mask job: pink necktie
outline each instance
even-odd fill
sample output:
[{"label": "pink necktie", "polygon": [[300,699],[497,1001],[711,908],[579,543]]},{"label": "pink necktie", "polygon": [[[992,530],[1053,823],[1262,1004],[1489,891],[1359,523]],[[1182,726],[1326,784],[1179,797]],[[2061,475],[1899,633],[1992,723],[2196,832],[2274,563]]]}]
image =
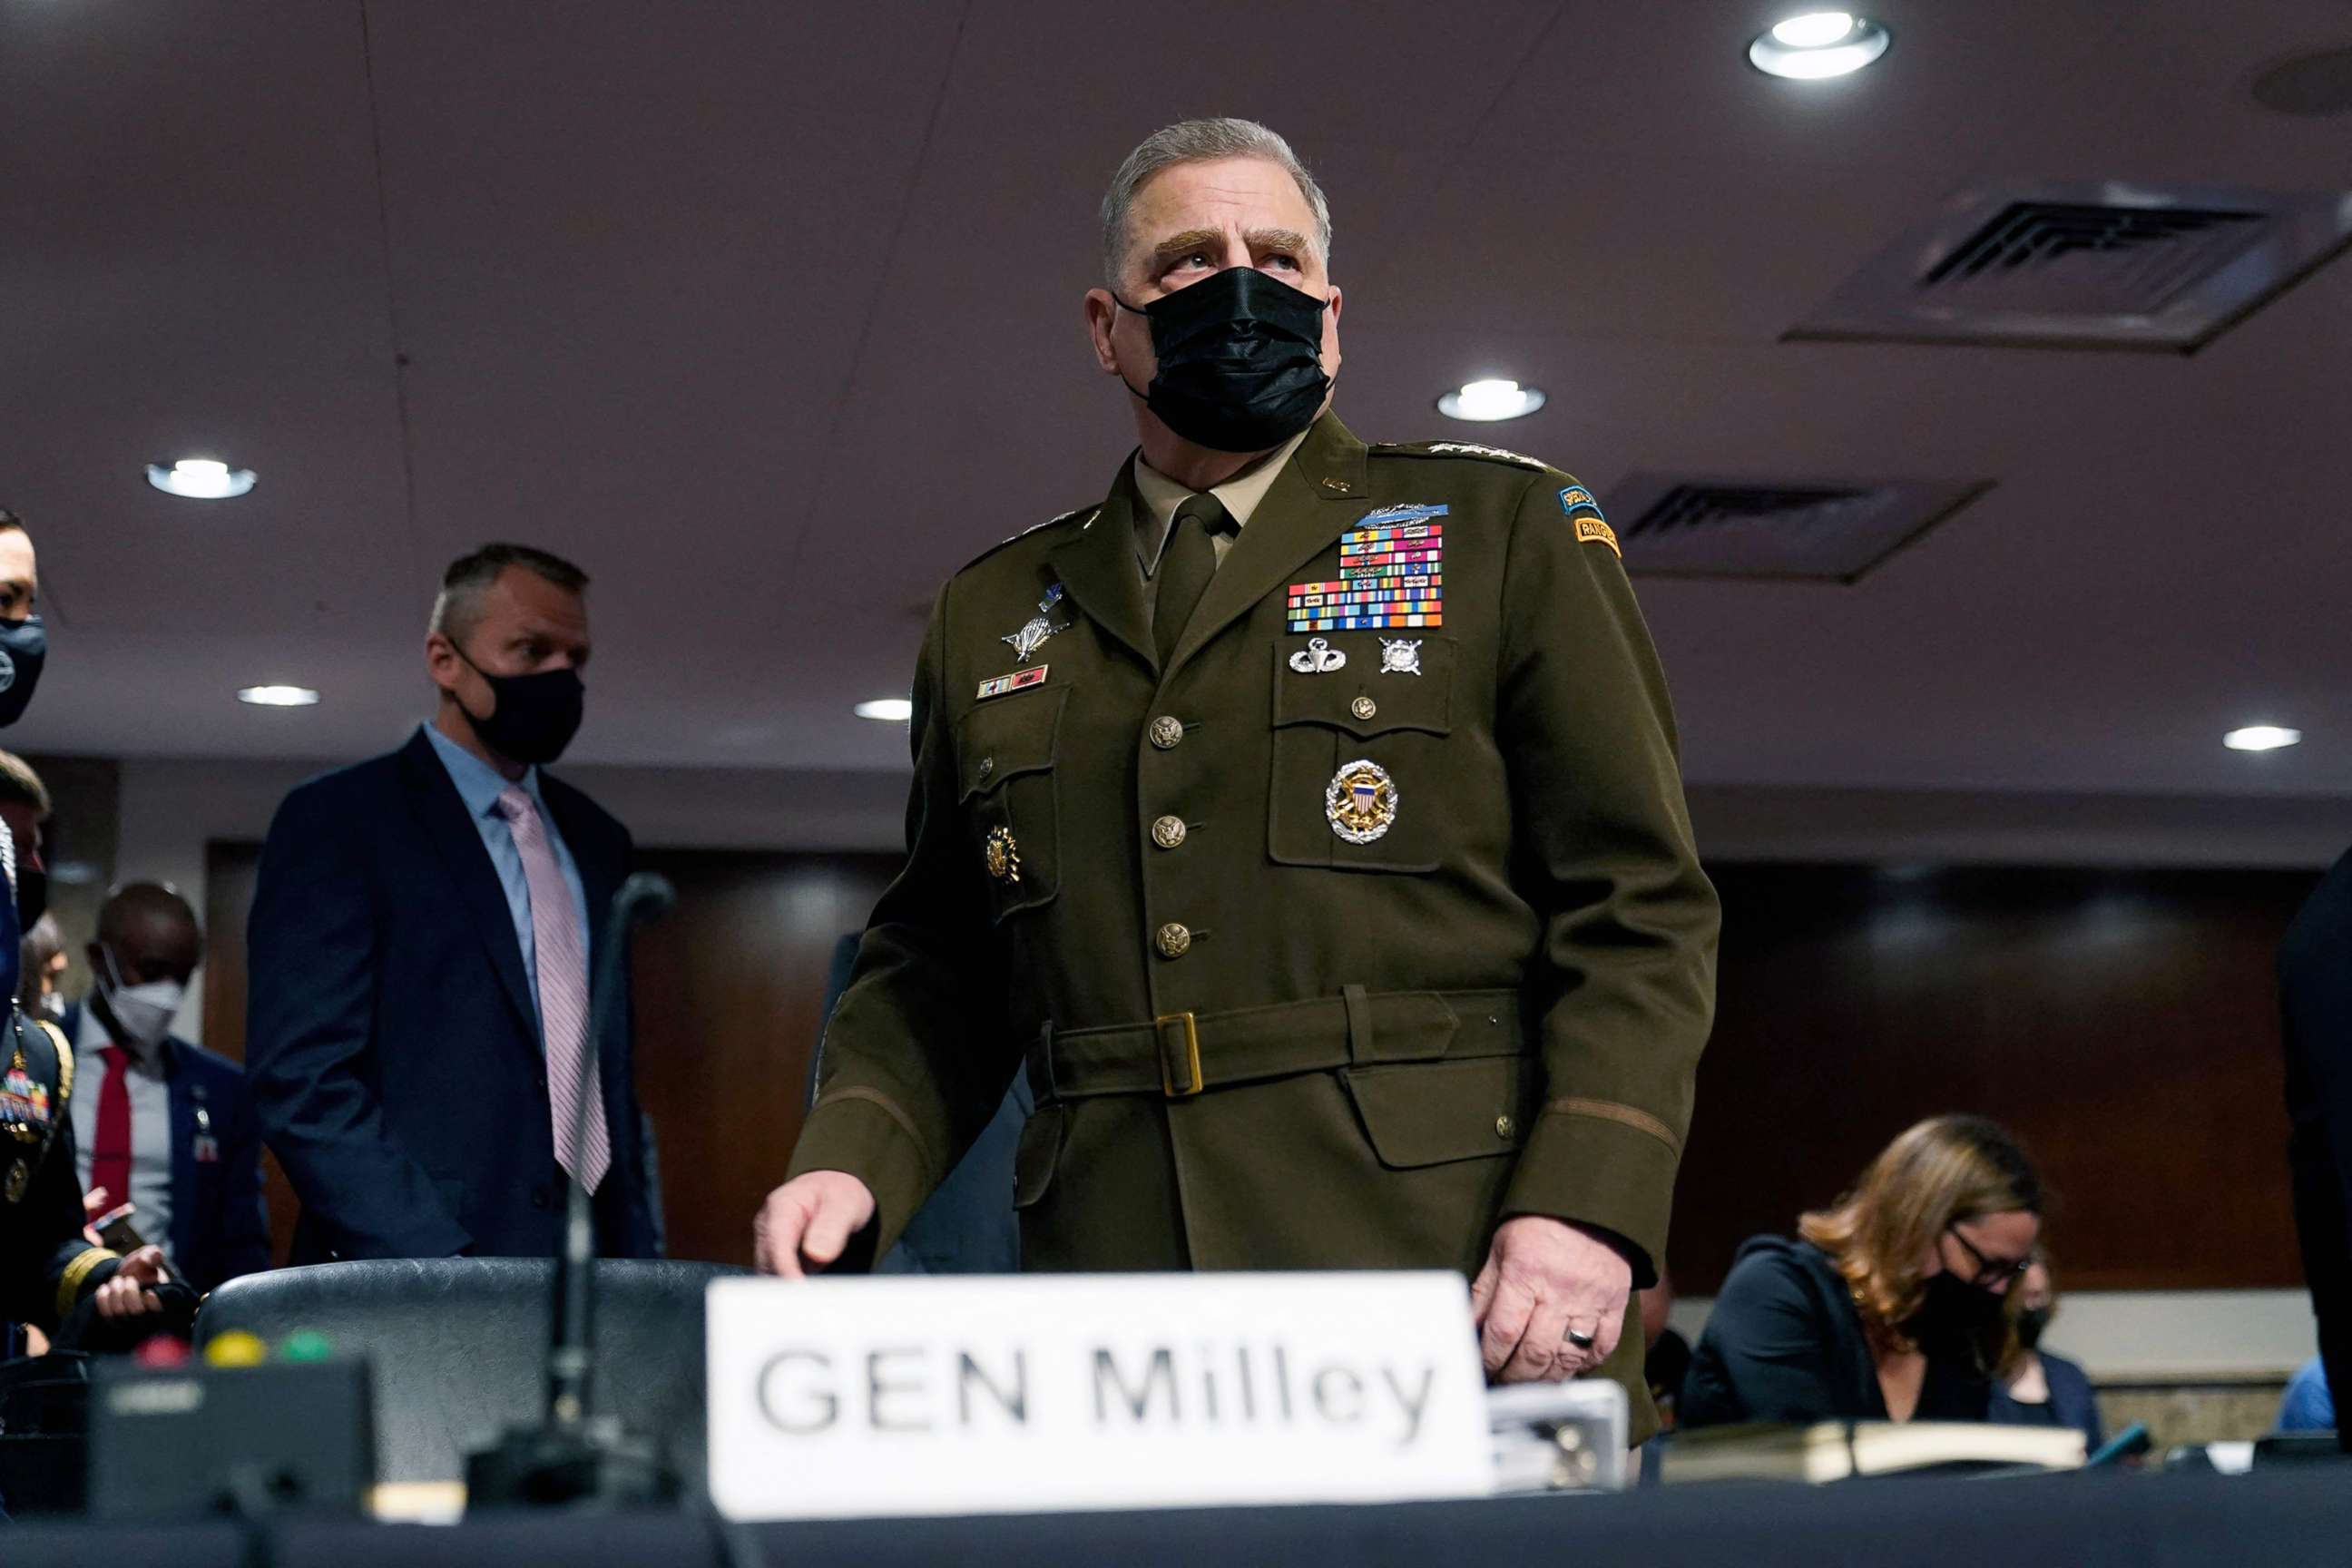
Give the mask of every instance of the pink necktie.
[{"label": "pink necktie", "polygon": [[[525,869],[532,923],[537,988],[543,1036],[554,1147],[559,1163],[593,1194],[610,1164],[609,1140],[601,1097],[586,1074],[588,980],[585,944],[570,891],[548,840],[537,804],[520,786],[509,786],[498,798]],[[575,1142],[575,1119],[585,1098],[584,1141]]]}]

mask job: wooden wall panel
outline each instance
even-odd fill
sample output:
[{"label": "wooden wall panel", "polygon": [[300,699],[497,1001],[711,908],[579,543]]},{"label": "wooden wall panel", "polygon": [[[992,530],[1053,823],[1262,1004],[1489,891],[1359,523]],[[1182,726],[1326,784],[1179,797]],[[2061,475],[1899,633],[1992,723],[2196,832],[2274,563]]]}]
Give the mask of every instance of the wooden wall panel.
[{"label": "wooden wall panel", "polygon": [[2215,871],[2131,872],[1995,868],[1895,874],[1864,868],[1739,865],[1713,868],[1727,909],[1717,1029],[1700,1073],[1697,1110],[1677,1197],[1670,1254],[1679,1290],[1711,1293],[1740,1239],[1760,1231],[1790,1231],[1801,1210],[1831,1202],[1893,1134],[1927,1114],[1960,1110],[1993,1116],[2019,1134],[2059,1194],[2048,1236],[2066,1287],[2075,1289],[2252,1288],[2300,1284],[2288,1189],[2273,959],[2284,929],[2315,879],[2304,873]]},{"label": "wooden wall panel", "polygon": [[[2315,878],[2289,872],[1966,869],[1914,874],[1813,866],[1717,866],[1727,910],[1717,1029],[1701,1071],[1697,1113],[1677,1199],[1671,1257],[1679,1289],[1698,1295],[1714,1289],[1738,1242],[1832,1198],[1891,1135],[1921,1115],[1967,1109],[2005,1121],[2026,1141],[2061,1195],[2050,1237],[2068,1288],[2253,1288],[2299,1283],[2287,1190],[2273,960],[2280,935]],[[678,912],[642,937],[635,970],[641,1092],[660,1140],[670,1250],[680,1258],[748,1262],[751,1213],[782,1170],[793,1136],[834,940],[861,924],[896,865],[894,856],[662,851],[643,858],[678,885]],[[253,847],[215,846],[208,885],[207,1040],[240,1056],[244,1005],[243,925],[251,893]],[[273,1216],[289,1227],[292,1204],[280,1181],[273,1185]]]},{"label": "wooden wall panel", "polygon": [[659,1141],[668,1251],[675,1258],[750,1264],[752,1216],[761,1200],[782,1178],[800,1128],[806,1076],[817,1037],[832,952],[839,936],[863,928],[898,858],[658,850],[641,855],[641,868],[667,875],[679,891],[679,908],[667,921],[640,934],[635,971],[638,1089]]}]

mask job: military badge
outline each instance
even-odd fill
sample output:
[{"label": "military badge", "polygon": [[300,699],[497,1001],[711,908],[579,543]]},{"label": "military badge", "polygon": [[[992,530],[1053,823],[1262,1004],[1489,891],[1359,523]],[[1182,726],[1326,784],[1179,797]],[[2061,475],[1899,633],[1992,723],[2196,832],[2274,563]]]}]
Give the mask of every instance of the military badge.
[{"label": "military badge", "polygon": [[1601,520],[1603,514],[1591,492],[1582,485],[1570,485],[1560,489],[1557,494],[1564,514],[1572,516],[1580,511],[1590,511],[1594,519]]},{"label": "military badge", "polygon": [[986,870],[992,879],[1007,886],[1017,885],[1022,878],[1017,841],[1008,826],[999,826],[991,831],[985,842],[984,856]]},{"label": "military badge", "polygon": [[1307,647],[1293,654],[1288,662],[1293,669],[1303,674],[1319,674],[1334,672],[1345,667],[1347,661],[1345,652],[1330,647],[1328,638],[1318,637],[1310,638]]},{"label": "military badge", "polygon": [[7,1203],[13,1205],[21,1201],[29,1186],[30,1166],[26,1159],[19,1157],[11,1163],[5,1179],[5,1196]]},{"label": "military badge", "polygon": [[0,1126],[20,1142],[45,1142],[51,1121],[49,1089],[28,1075],[20,1052],[0,1081]]},{"label": "military badge", "polygon": [[1381,838],[1392,826],[1398,809],[1398,789],[1387,771],[1369,760],[1357,760],[1341,766],[1326,790],[1326,814],[1335,834],[1348,843],[1367,845]]},{"label": "military badge", "polygon": [[1001,637],[1014,649],[1019,663],[1026,664],[1050,637],[1066,627],[1054,624],[1051,618],[1052,610],[1064,595],[1063,585],[1056,584],[1050,586],[1039,603],[1037,615],[1028,620],[1015,632]]},{"label": "military badge", "polygon": [[1580,517],[1574,520],[1576,534],[1579,541],[1604,543],[1622,560],[1622,552],[1612,529],[1598,517]]},{"label": "military badge", "polygon": [[1428,518],[1446,516],[1450,508],[1444,503],[1403,503],[1380,509],[1365,515],[1358,521],[1357,527],[1362,529],[1396,525],[1407,525],[1425,521]]},{"label": "military badge", "polygon": [[1418,677],[1423,673],[1420,663],[1421,639],[1391,639],[1380,638],[1382,649],[1381,674],[1402,673]]},{"label": "military badge", "polygon": [[1370,512],[1340,538],[1339,579],[1291,584],[1286,591],[1287,629],[1290,633],[1434,627],[1442,625],[1444,521],[1449,509],[1444,503],[1405,503]]},{"label": "military badge", "polygon": [[1486,458],[1512,463],[1539,469],[1546,466],[1539,460],[1511,450],[1476,443],[1441,441],[1425,444],[1424,450],[1433,454],[1455,455]]},{"label": "military badge", "polygon": [[1025,670],[989,679],[980,682],[976,700],[984,700],[1017,690],[1041,684],[1046,679],[1050,668],[1049,665],[1038,665]]}]

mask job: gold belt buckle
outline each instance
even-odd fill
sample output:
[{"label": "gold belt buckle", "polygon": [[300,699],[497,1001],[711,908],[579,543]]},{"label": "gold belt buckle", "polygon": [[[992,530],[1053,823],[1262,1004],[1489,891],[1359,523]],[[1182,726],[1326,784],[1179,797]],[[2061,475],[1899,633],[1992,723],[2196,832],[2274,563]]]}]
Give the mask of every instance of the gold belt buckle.
[{"label": "gold belt buckle", "polygon": [[[1171,1099],[1194,1097],[1204,1089],[1200,1060],[1200,1051],[1195,1016],[1190,1011],[1156,1016],[1154,1022],[1164,1094]],[[1186,1081],[1180,1087],[1174,1072],[1171,1047],[1173,1043],[1166,1031],[1170,1026],[1179,1024],[1182,1026],[1183,1066]]]}]

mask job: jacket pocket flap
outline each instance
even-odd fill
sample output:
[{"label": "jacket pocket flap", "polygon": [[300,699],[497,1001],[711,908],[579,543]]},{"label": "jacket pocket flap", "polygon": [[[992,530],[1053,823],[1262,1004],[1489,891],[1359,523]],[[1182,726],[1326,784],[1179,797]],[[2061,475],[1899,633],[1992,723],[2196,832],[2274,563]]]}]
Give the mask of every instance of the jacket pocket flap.
[{"label": "jacket pocket flap", "polygon": [[1341,1074],[1370,1144],[1383,1165],[1399,1169],[1511,1153],[1525,1139],[1524,1102],[1531,1059],[1519,1055],[1431,1063],[1351,1068]]},{"label": "jacket pocket flap", "polygon": [[[1404,729],[1443,735],[1450,732],[1450,701],[1456,644],[1451,639],[1433,637],[1381,638],[1367,632],[1318,638],[1347,658],[1341,668],[1321,672],[1301,671],[1290,661],[1308,646],[1289,638],[1275,647],[1273,724],[1276,728],[1315,723],[1365,738]],[[1411,663],[1419,673],[1383,668],[1383,643],[1415,643]]]},{"label": "jacket pocket flap", "polygon": [[1057,727],[1069,688],[1046,688],[986,702],[963,717],[959,725],[956,744],[960,801],[1001,786],[1008,779],[1053,767]]}]

